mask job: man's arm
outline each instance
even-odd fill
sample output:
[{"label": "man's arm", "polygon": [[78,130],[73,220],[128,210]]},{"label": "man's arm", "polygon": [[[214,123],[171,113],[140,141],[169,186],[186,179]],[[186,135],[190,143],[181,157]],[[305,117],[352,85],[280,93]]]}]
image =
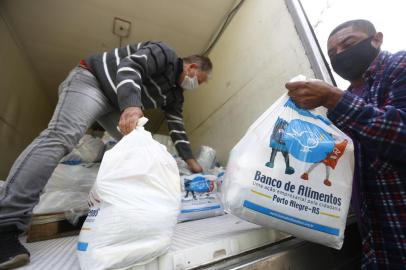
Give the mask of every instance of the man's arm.
[{"label": "man's arm", "polygon": [[122,59],[118,66],[116,80],[116,84],[119,107],[121,111],[128,107],[142,107],[141,96],[141,91],[143,87],[142,82],[153,75],[161,73],[168,67],[168,63],[176,56],[174,52],[162,43],[157,42],[155,43],[150,43],[144,46],[126,58]]},{"label": "man's arm", "polygon": [[127,134],[135,128],[138,120],[143,114],[141,109],[142,105],[141,96],[141,91],[144,90],[142,82],[153,74],[162,73],[167,68],[169,61],[176,57],[175,53],[162,43],[149,43],[131,55],[121,60],[118,66],[116,80],[116,88],[119,106],[122,113],[119,124],[120,130],[125,134]]},{"label": "man's arm", "polygon": [[367,103],[365,100],[348,92],[344,94],[341,100],[334,109],[329,110],[328,117],[335,123],[338,128],[345,130],[349,133],[361,143],[366,151],[376,153],[376,155],[383,157],[391,161],[405,163],[406,149],[406,84],[404,83],[401,90],[395,86],[389,92],[386,104],[383,108],[378,108],[372,104]]},{"label": "man's arm", "polygon": [[180,156],[185,160],[192,172],[199,173],[197,172],[202,172],[202,167],[198,164],[193,155],[187,135],[185,130],[182,112],[180,108],[166,107],[168,108],[164,108],[166,121],[168,126],[170,136]]},{"label": "man's arm", "polygon": [[363,146],[365,150],[395,162],[405,163],[404,158],[406,155],[406,73],[402,76],[398,76],[399,80],[394,80],[387,90],[385,104],[384,108],[379,108],[372,104],[368,103],[363,99],[354,95],[349,92],[344,92],[340,93],[336,92],[337,88],[320,81],[300,82],[286,85],[289,90],[289,95],[299,104],[316,104],[329,108],[328,116],[334,123],[339,128],[358,140]]}]

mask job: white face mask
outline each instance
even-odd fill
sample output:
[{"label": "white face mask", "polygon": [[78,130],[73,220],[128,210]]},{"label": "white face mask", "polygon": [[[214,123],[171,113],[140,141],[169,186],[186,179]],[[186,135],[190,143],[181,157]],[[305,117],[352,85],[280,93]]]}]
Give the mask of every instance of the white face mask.
[{"label": "white face mask", "polygon": [[188,90],[192,90],[196,89],[199,85],[199,84],[196,73],[193,77],[190,77],[186,74],[183,81],[182,80],[181,87],[184,89]]}]

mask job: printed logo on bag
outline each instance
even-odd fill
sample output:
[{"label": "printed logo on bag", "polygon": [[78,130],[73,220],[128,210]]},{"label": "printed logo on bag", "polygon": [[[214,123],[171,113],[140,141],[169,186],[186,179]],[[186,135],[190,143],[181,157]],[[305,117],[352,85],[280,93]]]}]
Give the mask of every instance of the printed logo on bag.
[{"label": "printed logo on bag", "polygon": [[[278,151],[283,155],[285,163],[285,174],[291,175],[295,173],[295,169],[290,164],[290,155],[297,159],[308,163],[312,163],[307,170],[302,173],[301,179],[305,180],[309,180],[309,173],[320,164],[324,164],[326,168],[326,174],[323,184],[330,187],[332,184],[328,177],[330,168],[335,169],[339,158],[343,155],[348,142],[346,139],[338,143],[332,135],[320,127],[312,123],[299,119],[295,119],[289,122],[279,117],[278,117],[274,125],[274,128],[270,137],[270,142],[269,147],[272,149],[270,159],[265,165],[270,168],[273,168]],[[317,115],[296,106],[290,98],[284,106],[292,109],[301,115],[320,120],[328,126],[332,123],[321,115]]]},{"label": "printed logo on bag", "polygon": [[199,176],[192,179],[185,179],[184,186],[185,184],[186,197],[185,195],[186,199],[189,195],[190,192],[195,200],[196,199],[195,192],[198,193],[205,193],[212,192],[214,189],[214,182],[209,180],[202,176]]},{"label": "printed logo on bag", "polygon": [[90,209],[88,213],[88,217],[96,217],[98,214],[100,210],[100,208],[96,208],[98,209]]}]

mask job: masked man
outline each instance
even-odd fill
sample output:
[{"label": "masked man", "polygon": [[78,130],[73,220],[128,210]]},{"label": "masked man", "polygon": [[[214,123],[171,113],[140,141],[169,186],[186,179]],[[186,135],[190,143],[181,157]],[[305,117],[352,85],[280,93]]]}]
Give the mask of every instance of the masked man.
[{"label": "masked man", "polygon": [[328,116],[331,121],[353,139],[355,146],[355,172],[352,205],[357,214],[362,240],[363,252],[362,269],[405,269],[406,261],[406,104],[406,51],[401,51],[394,54],[379,50],[383,40],[383,34],[376,31],[371,22],[363,20],[356,20],[343,23],[334,29],[328,39],[328,52],[334,71],[352,84],[346,92],[324,82],[316,81],[286,83],[289,94],[299,106],[310,109],[320,106],[328,108]]}]

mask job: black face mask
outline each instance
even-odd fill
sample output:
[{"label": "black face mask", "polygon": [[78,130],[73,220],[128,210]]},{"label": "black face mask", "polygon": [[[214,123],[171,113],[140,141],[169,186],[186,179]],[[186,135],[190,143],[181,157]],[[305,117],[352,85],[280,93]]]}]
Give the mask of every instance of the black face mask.
[{"label": "black face mask", "polygon": [[364,73],[375,58],[379,52],[379,50],[371,45],[371,42],[374,36],[372,36],[348,48],[344,51],[338,54],[331,59],[331,63],[334,71],[343,78],[350,81],[361,78],[363,73]]}]

